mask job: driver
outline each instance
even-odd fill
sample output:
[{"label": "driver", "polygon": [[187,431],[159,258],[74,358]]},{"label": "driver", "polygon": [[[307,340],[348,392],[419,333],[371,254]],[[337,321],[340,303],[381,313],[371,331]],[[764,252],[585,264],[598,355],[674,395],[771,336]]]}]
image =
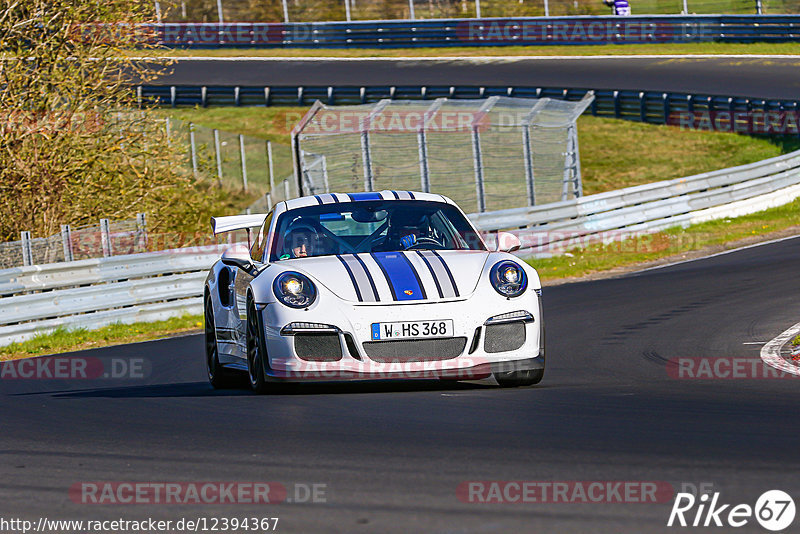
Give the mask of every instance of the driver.
[{"label": "driver", "polygon": [[284,234],[284,249],[287,253],[281,256],[281,259],[296,258],[313,256],[319,253],[319,237],[317,231],[308,223],[296,221],[292,223]]},{"label": "driver", "polygon": [[415,245],[420,237],[425,237],[427,233],[423,224],[422,218],[419,212],[400,210],[396,210],[392,215],[389,221],[389,226],[387,232],[386,244],[395,250],[399,249],[406,250]]}]

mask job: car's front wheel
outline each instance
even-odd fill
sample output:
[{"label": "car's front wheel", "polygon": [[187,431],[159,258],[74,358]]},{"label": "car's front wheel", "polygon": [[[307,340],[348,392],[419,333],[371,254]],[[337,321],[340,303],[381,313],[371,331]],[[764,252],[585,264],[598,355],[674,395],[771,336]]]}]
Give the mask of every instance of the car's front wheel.
[{"label": "car's front wheel", "polygon": [[494,373],[495,379],[501,387],[515,387],[530,386],[538,383],[542,380],[544,373],[544,369],[528,369],[530,370],[513,371]]},{"label": "car's front wheel", "polygon": [[215,389],[222,389],[234,386],[231,375],[224,368],[219,361],[218,347],[216,337],[216,331],[214,319],[213,303],[210,298],[206,297],[205,302],[204,311],[205,329],[204,327],[205,339],[205,348],[207,373],[210,384]]},{"label": "car's front wheel", "polygon": [[266,392],[268,388],[268,384],[265,374],[265,362],[267,357],[266,346],[264,340],[264,334],[260,326],[254,302],[249,298],[247,306],[247,327],[246,332],[247,354],[247,363],[249,380],[252,390],[257,393],[262,394]]}]

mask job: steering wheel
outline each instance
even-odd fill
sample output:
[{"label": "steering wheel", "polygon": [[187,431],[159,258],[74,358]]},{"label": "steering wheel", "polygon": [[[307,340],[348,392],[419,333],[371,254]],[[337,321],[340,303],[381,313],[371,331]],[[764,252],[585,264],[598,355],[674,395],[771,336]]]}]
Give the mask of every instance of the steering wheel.
[{"label": "steering wheel", "polygon": [[420,237],[414,244],[405,250],[414,250],[421,245],[434,245],[434,250],[443,250],[447,248],[444,245],[435,239],[430,237]]}]

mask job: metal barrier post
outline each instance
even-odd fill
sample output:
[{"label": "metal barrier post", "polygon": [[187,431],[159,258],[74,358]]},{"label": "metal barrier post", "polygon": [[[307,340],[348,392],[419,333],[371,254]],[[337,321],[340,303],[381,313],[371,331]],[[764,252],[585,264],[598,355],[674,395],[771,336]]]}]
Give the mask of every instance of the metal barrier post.
[{"label": "metal barrier post", "polygon": [[246,154],[244,140],[244,136],[241,134],[238,135],[239,140],[240,156],[242,174],[243,188],[246,193],[248,190],[248,184],[246,162]]},{"label": "metal barrier post", "polygon": [[530,135],[530,125],[525,123],[522,127],[523,141],[523,148],[526,182],[528,197],[528,206],[535,206],[535,180]]},{"label": "metal barrier post", "polygon": [[345,5],[346,17],[347,22],[351,22],[351,15],[350,4],[349,0],[344,0]]},{"label": "metal barrier post", "polygon": [[100,219],[101,241],[103,253],[103,257],[109,257],[113,255],[111,239],[110,232],[109,223],[108,219]]},{"label": "metal barrier post", "polygon": [[326,193],[330,193],[330,188],[327,167],[326,158],[327,157],[323,155],[321,159],[321,164],[323,176],[323,180]]},{"label": "metal barrier post", "polygon": [[756,0],[756,14],[758,15],[762,15],[762,0]]},{"label": "metal barrier post", "polygon": [[361,139],[362,159],[364,179],[364,185],[365,191],[373,191],[374,187],[372,169],[372,162],[370,150],[370,144],[369,133],[366,129],[361,132]]},{"label": "metal barrier post", "polygon": [[284,180],[284,200],[288,200],[290,197],[290,188],[288,180]]},{"label": "metal barrier post", "polygon": [[271,141],[267,141],[266,144],[268,164],[269,180],[269,190],[271,194],[274,190],[274,178],[273,155]]},{"label": "metal barrier post", "polygon": [[189,123],[189,134],[190,142],[191,160],[193,172],[196,179],[199,176],[198,167],[197,155],[195,133],[195,126],[193,123]]},{"label": "metal barrier post", "polygon": [[284,21],[287,25],[289,22],[289,18],[287,0],[282,0],[282,4],[284,17]]},{"label": "metal barrier post", "polygon": [[271,192],[267,192],[265,195],[267,207],[268,212],[272,210],[273,205],[272,196]]},{"label": "metal barrier post", "polygon": [[481,11],[480,0],[475,0],[476,4],[476,18],[481,18]]},{"label": "metal barrier post", "polygon": [[480,135],[478,131],[478,127],[474,126],[472,129],[472,138],[473,160],[475,176],[477,201],[477,206],[478,212],[485,212],[485,194],[482,157],[480,143]]},{"label": "metal barrier post", "polygon": [[69,262],[74,261],[74,257],[71,236],[71,229],[70,225],[61,225],[61,236],[63,249],[64,259],[65,262]]},{"label": "metal barrier post", "polygon": [[544,13],[546,17],[548,17],[550,16],[549,11],[549,2],[548,0],[544,0]]},{"label": "metal barrier post", "polygon": [[577,128],[574,122],[570,127],[570,134],[572,142],[572,150],[574,159],[573,162],[575,175],[574,176],[574,196],[577,198],[583,196],[582,191],[582,178],[580,162],[579,146]]},{"label": "metal barrier post", "polygon": [[213,132],[215,147],[215,156],[217,169],[218,185],[222,186],[222,180],[223,176],[222,165],[221,151],[219,135],[219,130],[213,128]]},{"label": "metal barrier post", "polygon": [[415,19],[414,0],[409,0],[410,19],[412,20],[416,20]]},{"label": "metal barrier post", "polygon": [[31,242],[30,231],[21,231],[21,244],[23,259],[23,266],[29,266],[33,265],[32,249]]},{"label": "metal barrier post", "polygon": [[421,181],[421,190],[426,193],[430,192],[430,181],[427,148],[427,137],[424,128],[418,132],[418,145],[419,161]]},{"label": "metal barrier post", "polygon": [[166,130],[166,138],[168,146],[171,146],[171,122],[169,117],[168,116],[165,120]]},{"label": "metal barrier post", "polygon": [[136,220],[137,224],[137,228],[138,246],[141,251],[146,251],[147,247],[147,236],[146,221],[146,217],[145,213],[138,213]]},{"label": "metal barrier post", "polygon": [[535,180],[532,149],[530,135],[530,129],[535,118],[547,105],[550,100],[547,98],[541,98],[534,105],[522,120],[523,150],[526,179],[526,186],[528,197],[528,206],[535,206]]}]

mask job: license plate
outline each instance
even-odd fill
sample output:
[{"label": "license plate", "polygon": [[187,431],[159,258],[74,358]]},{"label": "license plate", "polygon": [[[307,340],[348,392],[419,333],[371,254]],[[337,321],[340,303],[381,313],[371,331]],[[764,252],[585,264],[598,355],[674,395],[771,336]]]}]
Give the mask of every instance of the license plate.
[{"label": "license plate", "polygon": [[433,321],[420,321],[398,322],[374,323],[371,326],[373,341],[378,340],[413,339],[443,337],[453,337],[454,333],[453,320],[437,320]]}]

